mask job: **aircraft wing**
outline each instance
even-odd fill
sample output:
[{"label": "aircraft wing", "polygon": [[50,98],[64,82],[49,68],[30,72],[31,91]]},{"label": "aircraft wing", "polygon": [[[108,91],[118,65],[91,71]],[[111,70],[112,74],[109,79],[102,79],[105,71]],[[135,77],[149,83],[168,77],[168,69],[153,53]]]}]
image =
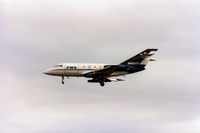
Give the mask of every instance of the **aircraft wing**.
[{"label": "aircraft wing", "polygon": [[107,65],[102,69],[94,69],[94,72],[98,74],[99,73],[107,74],[111,74],[113,71],[114,70],[119,66],[117,65]]},{"label": "aircraft wing", "polygon": [[102,77],[108,77],[112,74],[115,69],[119,67],[119,65],[106,65],[105,67],[100,69],[101,68],[95,69],[94,70],[84,74],[87,76],[91,76],[90,75],[93,77],[97,77],[95,78]]}]

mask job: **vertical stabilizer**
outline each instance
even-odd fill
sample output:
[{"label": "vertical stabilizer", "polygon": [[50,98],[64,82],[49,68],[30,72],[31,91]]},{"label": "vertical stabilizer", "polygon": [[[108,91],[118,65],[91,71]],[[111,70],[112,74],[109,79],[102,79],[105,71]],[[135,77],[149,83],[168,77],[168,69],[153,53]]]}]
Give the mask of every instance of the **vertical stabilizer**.
[{"label": "vertical stabilizer", "polygon": [[155,49],[151,48],[153,49],[147,49],[134,56],[127,60],[121,63],[120,65],[138,65],[145,66],[149,61],[153,61],[153,59],[150,59],[150,55],[151,56],[155,54],[155,50],[156,51],[159,49]]}]

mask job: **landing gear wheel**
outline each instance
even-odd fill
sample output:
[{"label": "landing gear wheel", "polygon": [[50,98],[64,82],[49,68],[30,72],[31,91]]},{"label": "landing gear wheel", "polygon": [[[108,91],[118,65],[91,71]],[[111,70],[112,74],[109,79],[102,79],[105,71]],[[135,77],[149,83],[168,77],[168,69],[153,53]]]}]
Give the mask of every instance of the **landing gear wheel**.
[{"label": "landing gear wheel", "polygon": [[64,84],[64,76],[62,76],[62,84]]},{"label": "landing gear wheel", "polygon": [[100,82],[100,84],[102,87],[106,84],[104,82]]}]

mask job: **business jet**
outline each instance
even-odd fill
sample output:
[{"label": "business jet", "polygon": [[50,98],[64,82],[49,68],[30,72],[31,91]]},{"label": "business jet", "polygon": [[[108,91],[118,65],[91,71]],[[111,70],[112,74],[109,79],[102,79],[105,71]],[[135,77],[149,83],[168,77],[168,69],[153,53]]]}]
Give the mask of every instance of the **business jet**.
[{"label": "business jet", "polygon": [[101,87],[105,85],[105,83],[115,81],[113,82],[121,81],[125,81],[122,79],[116,78],[112,78],[110,77],[124,76],[128,74],[130,74],[138,72],[145,70],[145,68],[146,64],[150,61],[155,61],[154,59],[150,59],[150,56],[154,55],[155,51],[159,50],[157,49],[147,49],[143,51],[127,60],[121,63],[116,65],[104,64],[83,63],[61,63],[56,65],[55,67],[46,70],[42,73],[49,75],[56,76],[61,76],[62,78],[62,84],[64,84],[64,77],[80,77],[91,78],[87,81],[90,83],[100,83]]}]

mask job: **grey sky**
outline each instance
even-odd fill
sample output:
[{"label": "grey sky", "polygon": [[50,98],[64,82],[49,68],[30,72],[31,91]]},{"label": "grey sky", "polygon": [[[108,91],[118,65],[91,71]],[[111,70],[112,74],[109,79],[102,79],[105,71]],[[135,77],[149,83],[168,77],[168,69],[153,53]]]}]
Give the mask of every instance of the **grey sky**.
[{"label": "grey sky", "polygon": [[[0,25],[1,29],[0,36],[1,46],[0,57],[1,61],[0,94],[0,133],[89,133],[93,132],[98,133],[125,133],[123,132],[131,133],[135,132],[140,133],[200,133],[200,92],[199,88],[200,70],[200,47],[199,43],[200,27],[200,1],[196,0],[94,0],[51,0],[8,0],[0,2]],[[66,85],[61,85],[61,79],[58,77],[52,77],[41,74],[43,70],[61,62],[83,62],[106,63],[119,63],[146,48],[158,48],[159,50],[154,57],[158,61],[149,63],[146,70],[139,73],[127,76],[125,82],[109,83],[103,88],[96,84],[91,84],[87,83],[87,79],[81,78],[72,78],[66,81]]]}]

